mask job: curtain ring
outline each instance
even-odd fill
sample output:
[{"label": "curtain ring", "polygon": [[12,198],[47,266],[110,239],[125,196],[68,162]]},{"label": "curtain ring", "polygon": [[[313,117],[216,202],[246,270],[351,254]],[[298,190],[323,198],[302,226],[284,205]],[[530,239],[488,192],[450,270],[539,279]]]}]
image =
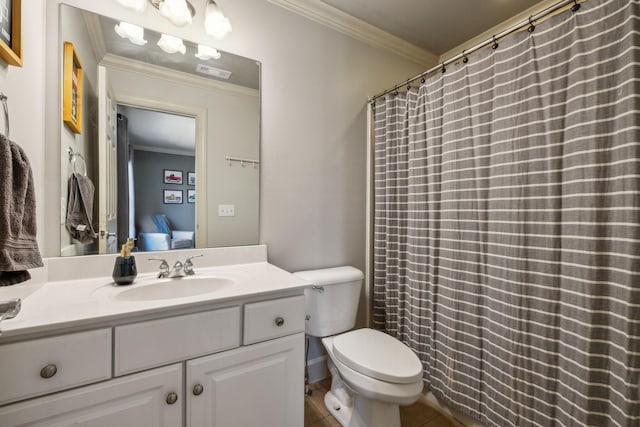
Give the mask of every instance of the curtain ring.
[{"label": "curtain ring", "polygon": [[445,73],[446,71],[446,69],[443,61],[441,68],[441,73]]},{"label": "curtain ring", "polygon": [[577,0],[574,0],[574,4],[571,8],[572,13],[573,12],[577,12],[580,8],[581,6],[582,5],[578,4]]},{"label": "curtain ring", "polygon": [[407,86],[407,87],[408,92],[411,88],[411,86],[409,83]]},{"label": "curtain ring", "polygon": [[532,14],[529,18],[529,23],[530,25],[527,30],[530,34],[531,33],[535,30],[535,25],[533,23]]},{"label": "curtain ring", "polygon": [[423,77],[422,76],[421,83],[422,84],[424,84],[426,81],[427,80]]},{"label": "curtain ring", "polygon": [[462,62],[466,64],[467,62],[468,64],[468,60],[469,60],[465,52],[465,50],[463,50],[462,53],[463,57]]},{"label": "curtain ring", "polygon": [[496,39],[496,37],[494,34],[493,39],[493,43],[492,48],[493,50],[497,49],[499,45]]}]

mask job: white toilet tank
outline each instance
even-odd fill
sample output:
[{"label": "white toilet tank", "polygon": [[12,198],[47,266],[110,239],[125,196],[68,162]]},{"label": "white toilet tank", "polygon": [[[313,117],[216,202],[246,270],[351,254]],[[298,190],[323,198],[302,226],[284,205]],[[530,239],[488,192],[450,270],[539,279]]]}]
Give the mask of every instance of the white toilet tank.
[{"label": "white toilet tank", "polygon": [[353,328],[355,324],[361,289],[364,276],[361,271],[353,267],[345,266],[332,268],[302,271],[293,274],[315,284],[313,288],[305,290],[306,333],[311,336],[324,337],[341,333]]}]

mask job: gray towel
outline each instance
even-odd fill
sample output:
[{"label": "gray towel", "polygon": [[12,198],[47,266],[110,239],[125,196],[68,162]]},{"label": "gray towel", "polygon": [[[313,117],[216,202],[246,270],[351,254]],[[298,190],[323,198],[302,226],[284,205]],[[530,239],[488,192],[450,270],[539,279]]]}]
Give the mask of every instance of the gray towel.
[{"label": "gray towel", "polygon": [[28,269],[43,266],[42,260],[36,239],[36,213],[35,194],[32,171],[25,153],[21,147],[7,139],[4,135],[0,135],[0,286],[12,285],[31,279]]},{"label": "gray towel", "polygon": [[86,176],[75,173],[73,173],[69,179],[68,184],[68,199],[67,212],[65,226],[72,238],[84,244],[89,244],[94,242],[96,235],[92,222],[93,218],[94,186],[91,180]]}]

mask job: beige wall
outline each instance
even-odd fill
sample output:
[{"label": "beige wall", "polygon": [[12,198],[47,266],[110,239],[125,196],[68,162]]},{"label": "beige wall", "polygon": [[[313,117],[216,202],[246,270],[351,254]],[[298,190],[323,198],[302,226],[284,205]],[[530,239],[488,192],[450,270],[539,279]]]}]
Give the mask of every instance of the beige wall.
[{"label": "beige wall", "polygon": [[97,157],[97,134],[95,130],[95,125],[88,125],[89,122],[97,123],[97,107],[96,103],[97,91],[97,62],[92,48],[88,42],[89,38],[82,16],[77,9],[65,8],[62,12],[64,22],[73,23],[62,28],[60,34],[61,40],[72,42],[79,58],[82,58],[81,64],[83,68],[83,98],[82,133],[76,134],[66,126],[61,127],[61,137],[60,167],[62,172],[60,176],[61,199],[60,208],[60,229],[61,251],[66,255],[78,255],[89,252],[91,247],[95,253],[98,244],[86,245],[72,243],[70,236],[64,225],[66,209],[68,178],[74,170],[65,149],[70,148],[84,157],[84,167],[82,159],[76,157],[75,163],[76,169],[79,173],[83,172],[85,166],[89,177],[97,177],[97,168],[94,162],[94,157]]},{"label": "beige wall", "polygon": [[[232,21],[234,32],[215,46],[262,62],[261,197],[261,241],[268,245],[270,262],[290,270],[349,264],[364,268],[365,215],[366,101],[367,97],[420,71],[421,66],[355,40],[261,0],[225,1],[219,3]],[[59,255],[60,188],[60,143],[59,66],[57,0],[32,0],[23,3],[23,29],[24,67],[0,68],[0,86],[8,94],[12,120],[12,137],[24,147],[32,163],[36,187],[39,242],[46,256]],[[194,41],[213,42],[201,33],[204,3],[196,2],[196,22],[188,28],[176,29],[150,7],[144,17],[123,9],[114,1],[68,0],[64,3],[144,25],[157,31],[167,31]]]}]

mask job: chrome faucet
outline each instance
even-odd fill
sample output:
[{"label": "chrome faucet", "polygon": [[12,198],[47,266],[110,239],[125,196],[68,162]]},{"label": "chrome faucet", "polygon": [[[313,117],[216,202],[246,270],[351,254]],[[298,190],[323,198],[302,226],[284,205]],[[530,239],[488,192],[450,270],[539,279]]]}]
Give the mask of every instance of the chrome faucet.
[{"label": "chrome faucet", "polygon": [[168,262],[163,258],[149,258],[150,261],[161,261],[159,268],[158,278],[172,278],[188,276],[196,274],[193,268],[192,258],[203,257],[203,254],[192,256],[187,258],[183,264],[181,261],[176,261],[170,269]]},{"label": "chrome faucet", "polygon": [[[17,298],[4,301],[0,301],[0,321],[7,319],[11,319],[17,316],[21,309],[21,299]],[[2,335],[2,331],[0,329],[0,335]]]},{"label": "chrome faucet", "polygon": [[179,277],[183,277],[185,276],[184,265],[181,261],[176,261],[171,269],[171,270],[168,277],[172,278]]},{"label": "chrome faucet", "polygon": [[159,272],[157,277],[160,278],[165,278],[169,277],[170,273],[170,269],[168,264],[166,260],[163,258],[150,258],[147,260],[152,261],[161,261],[161,263],[159,266]]},{"label": "chrome faucet", "polygon": [[187,275],[193,275],[196,273],[193,269],[193,264],[191,260],[195,258],[202,257],[203,255],[204,254],[201,254],[193,256],[187,258],[184,263],[183,270],[186,276]]}]

